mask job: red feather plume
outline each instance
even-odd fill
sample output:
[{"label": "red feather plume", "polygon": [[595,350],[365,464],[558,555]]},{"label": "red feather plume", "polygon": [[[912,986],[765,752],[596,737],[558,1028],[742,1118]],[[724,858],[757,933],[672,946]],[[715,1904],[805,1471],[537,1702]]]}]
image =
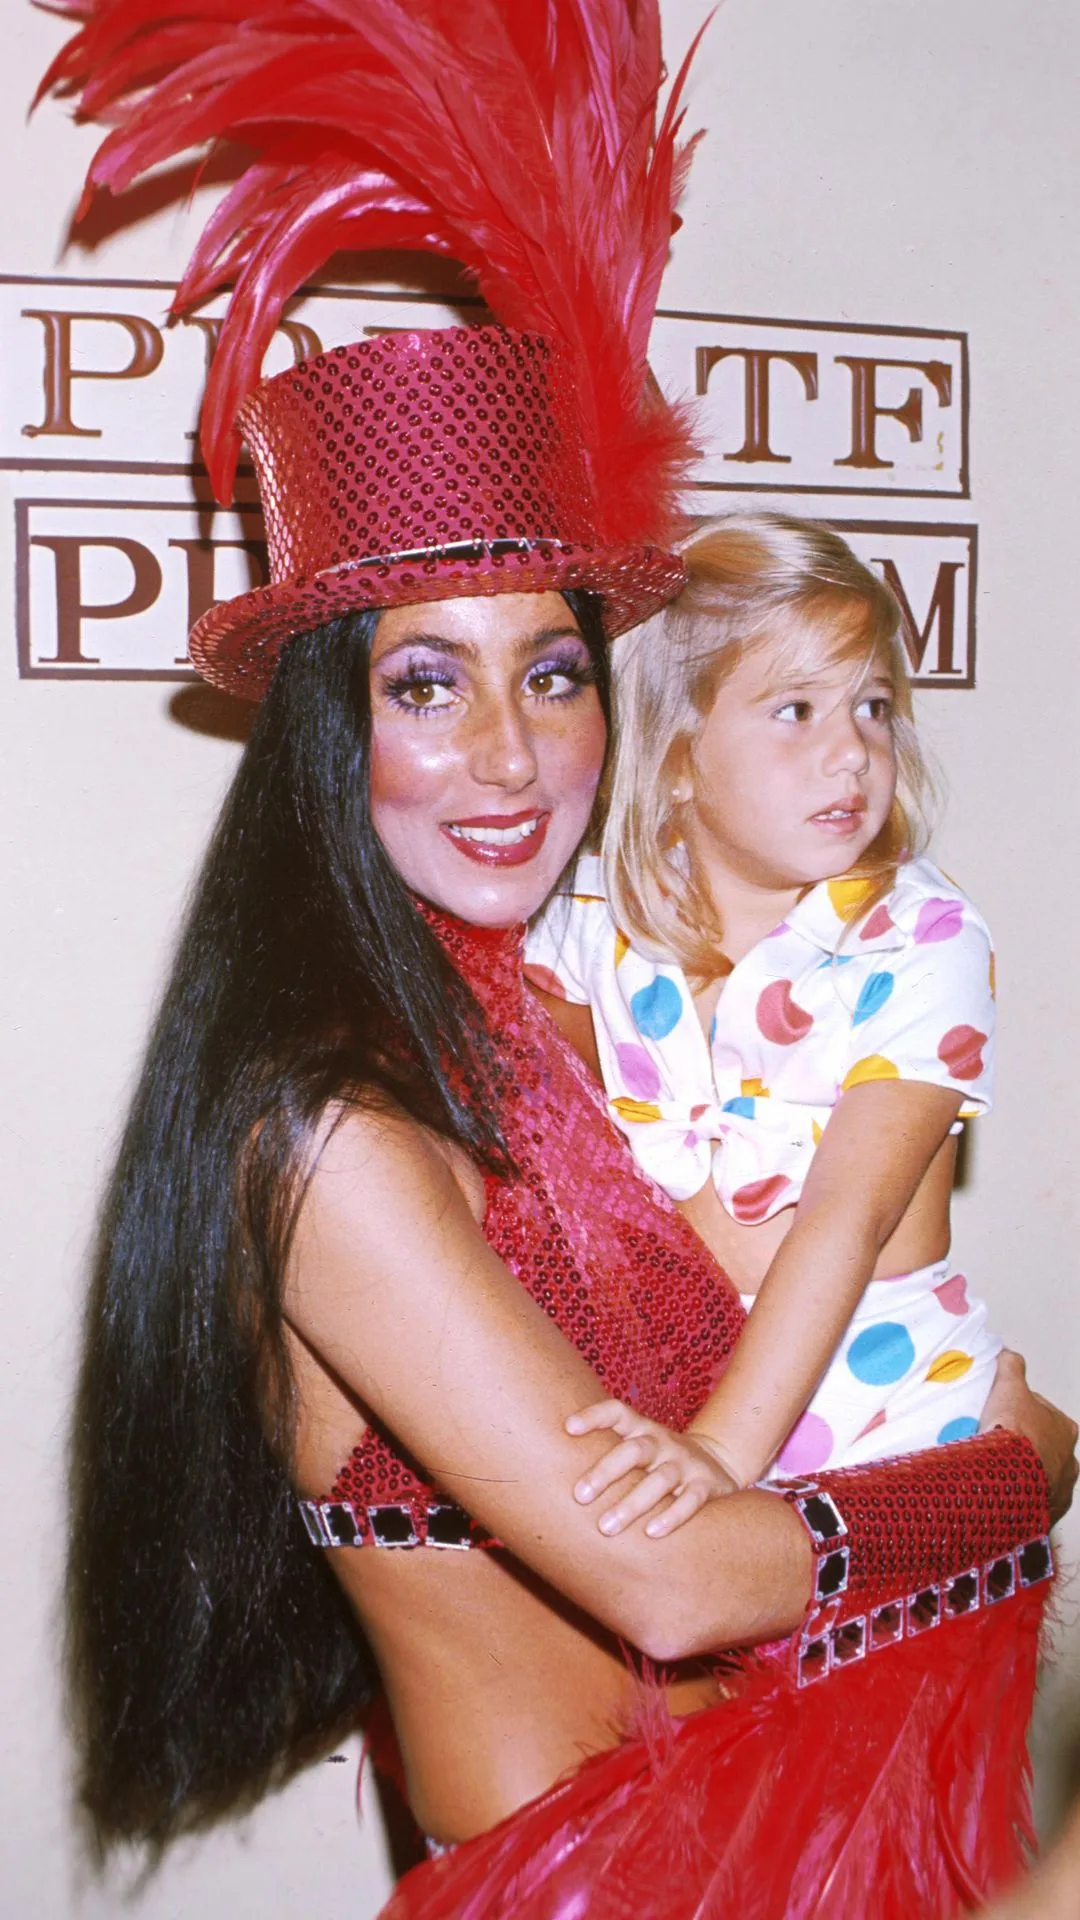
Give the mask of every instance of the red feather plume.
[{"label": "red feather plume", "polygon": [[656,125],[663,70],[657,0],[57,0],[55,9],[83,23],[47,71],[39,90],[77,96],[79,117],[114,121],[91,166],[83,202],[99,187],[119,193],[147,170],[187,150],[238,141],[256,156],[208,222],[175,299],[178,312],[233,284],[204,403],[201,442],[217,495],[229,497],[239,449],[234,422],[289,297],[338,250],[427,250],[461,262],[500,321],[559,341],[573,363],[602,540],[618,545],[670,540],[678,529],[677,494],[694,454],[687,410],[666,404],[648,378],[646,346],[693,140],[680,145],[682,91],[695,40]]}]

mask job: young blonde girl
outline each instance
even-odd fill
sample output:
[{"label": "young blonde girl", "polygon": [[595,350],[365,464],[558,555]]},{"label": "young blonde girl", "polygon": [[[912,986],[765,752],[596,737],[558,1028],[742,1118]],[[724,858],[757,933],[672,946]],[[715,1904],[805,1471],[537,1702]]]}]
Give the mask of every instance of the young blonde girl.
[{"label": "young blonde girl", "polygon": [[976,1431],[1001,1346],[949,1260],[949,1196],[960,1122],[990,1106],[993,1033],[993,955],[986,926],[970,902],[921,852],[927,779],[914,728],[896,604],[885,585],[826,527],[775,514],[744,514],[717,522],[686,551],[690,582],[676,604],[621,642],[616,654],[618,710],[627,752],[617,755],[602,856],[587,857],[529,935],[529,971],[563,1025],[587,1045],[580,1022],[587,1003],[610,1111],[643,1166],[691,1219],[739,1286],[753,1314],[726,1372],[686,1432],[678,1437],[614,1400],[587,1409],[569,1423],[575,1433],[611,1427],[615,1445],[575,1492],[593,1500],[635,1467],[647,1472],[599,1522],[610,1533],[655,1508],[647,1531],[669,1533],[711,1496],[779,1473],[799,1475],[946,1442]]}]

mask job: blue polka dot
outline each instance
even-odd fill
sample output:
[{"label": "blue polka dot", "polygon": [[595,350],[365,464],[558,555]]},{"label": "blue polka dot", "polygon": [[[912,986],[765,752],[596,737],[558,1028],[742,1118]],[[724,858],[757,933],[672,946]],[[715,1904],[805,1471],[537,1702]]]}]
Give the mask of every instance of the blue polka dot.
[{"label": "blue polka dot", "polygon": [[886,1385],[899,1380],[915,1362],[915,1350],[910,1334],[902,1324],[886,1322],[866,1329],[856,1337],[847,1353],[847,1363],[857,1379],[868,1385]]},{"label": "blue polka dot", "polygon": [[664,975],[659,975],[649,985],[638,990],[631,998],[630,1011],[640,1033],[651,1039],[660,1040],[670,1034],[680,1019],[683,1008],[682,996],[674,982]]},{"label": "blue polka dot", "polygon": [[875,972],[868,977],[863,986],[853,1016],[853,1024],[858,1025],[870,1018],[886,1004],[892,993],[894,985],[894,975],[888,972]]},{"label": "blue polka dot", "polygon": [[722,1111],[731,1113],[753,1120],[755,1113],[755,1101],[753,1097],[742,1096],[723,1102]]},{"label": "blue polka dot", "polygon": [[951,1420],[944,1425],[937,1436],[937,1444],[943,1445],[955,1441],[968,1438],[976,1434],[979,1429],[978,1419],[970,1416],[961,1416]]},{"label": "blue polka dot", "polygon": [[818,969],[847,966],[856,956],[849,954],[832,954],[819,963]]}]

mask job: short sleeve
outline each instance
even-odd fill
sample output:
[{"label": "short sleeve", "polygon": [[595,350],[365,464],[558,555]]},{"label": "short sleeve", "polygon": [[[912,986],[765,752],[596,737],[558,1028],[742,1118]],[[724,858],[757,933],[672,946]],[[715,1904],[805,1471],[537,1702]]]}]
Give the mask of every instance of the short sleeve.
[{"label": "short sleeve", "polygon": [[525,975],[540,990],[578,1004],[589,1004],[596,996],[595,971],[600,950],[610,945],[613,923],[601,885],[599,860],[591,856],[582,856],[570,886],[557,891],[530,924],[526,935]]},{"label": "short sleeve", "polygon": [[904,945],[874,956],[873,969],[863,977],[852,1017],[849,1063],[840,1091],[867,1081],[894,1078],[947,1087],[962,1096],[961,1117],[973,1117],[991,1107],[995,1019],[993,948],[986,925],[969,901],[943,884],[941,893],[925,894],[908,905],[901,918]]}]

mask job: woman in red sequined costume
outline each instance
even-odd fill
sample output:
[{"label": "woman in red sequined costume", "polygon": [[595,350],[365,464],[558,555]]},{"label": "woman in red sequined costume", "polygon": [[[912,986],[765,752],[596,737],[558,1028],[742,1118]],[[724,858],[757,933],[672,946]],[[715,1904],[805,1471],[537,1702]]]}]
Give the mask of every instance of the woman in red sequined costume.
[{"label": "woman in red sequined costume", "polygon": [[[589,825],[607,741],[605,634],[678,588],[680,568],[663,549],[587,542],[574,515],[581,486],[560,357],[534,338],[481,328],[367,341],[262,384],[242,421],[263,481],[276,581],[204,617],[192,653],[218,685],[265,696],[202,880],[131,1119],[106,1220],[80,1405],[73,1599],[87,1799],[105,1834],[161,1838],[240,1803],[358,1710],[374,1650],[419,1824],[451,1850],[405,1878],[392,1915],[702,1914],[948,1916],[1015,1867],[1025,1814],[1024,1737],[1049,1560],[1047,1467],[1059,1500],[1074,1430],[1006,1373],[994,1412],[1012,1428],[898,1462],[720,1500],[672,1538],[603,1537],[569,1490],[603,1445],[566,1435],[565,1417],[603,1388],[678,1427],[699,1407],[743,1322],[737,1295],[689,1227],[633,1164],[585,1070],[523,985],[521,924],[546,897]],[[353,503],[347,438],[406,390],[420,431],[397,428],[401,491],[431,472],[433,435],[465,517],[541,510],[545,530],[384,558],[342,569],[333,552]],[[497,506],[455,398],[465,377],[476,401],[509,404],[536,427],[504,449]],[[662,1694],[634,1677],[626,1643],[669,1668]],[[710,1653],[761,1642],[767,1651],[718,1677]],[[349,593],[354,607],[310,628],[313,597]],[[342,459],[326,459],[328,415],[340,421]],[[306,541],[314,574],[287,559]]]},{"label": "woman in red sequined costume", "polygon": [[[183,297],[239,277],[203,425],[209,467],[223,495],[236,457],[235,417],[285,297],[335,245],[420,244],[467,261],[510,326],[391,336],[331,352],[254,390],[239,418],[261,478],[272,582],[200,621],[191,656],[212,682],[263,702],[191,909],[106,1206],[76,1426],[71,1642],[86,1801],[104,1837],[156,1842],[243,1805],[358,1715],[378,1662],[417,1819],[448,1851],[406,1877],[393,1916],[799,1916],[946,1916],[1012,1871],[1025,1815],[1022,1740],[1049,1564],[1048,1513],[1070,1488],[1073,1429],[1005,1370],[994,1413],[1009,1428],[909,1460],[717,1502],[671,1540],[601,1536],[570,1488],[602,1447],[566,1435],[564,1418],[603,1389],[678,1427],[699,1407],[743,1322],[735,1292],[683,1220],[635,1169],[584,1070],[522,984],[520,922],[538,908],[588,826],[606,740],[604,643],[678,591],[670,495],[687,453],[685,429],[645,382],[645,349],[679,181],[674,118],[652,129],[661,72],[656,8],[647,1],[391,3],[68,0],[82,27],[51,76],[118,121],[94,167],[114,187],[190,143],[237,134],[259,158],[212,220]],[[627,1643],[667,1668],[663,1690],[634,1677]],[[709,1656],[736,1645],[766,1650],[718,1671]]]}]

